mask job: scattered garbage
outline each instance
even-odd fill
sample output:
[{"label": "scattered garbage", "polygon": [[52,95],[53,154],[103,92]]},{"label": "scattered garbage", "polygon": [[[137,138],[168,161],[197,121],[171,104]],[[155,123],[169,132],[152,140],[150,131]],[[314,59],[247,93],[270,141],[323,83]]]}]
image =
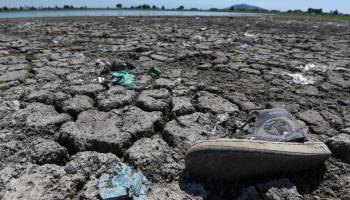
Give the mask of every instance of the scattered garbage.
[{"label": "scattered garbage", "polygon": [[139,171],[134,170],[129,166],[120,162],[116,167],[110,169],[99,178],[98,187],[98,191],[100,196],[102,200],[121,199],[128,199],[130,198],[134,200],[142,200],[146,199],[146,196],[148,192],[148,188],[149,182],[145,176]]},{"label": "scattered garbage", "polygon": [[300,69],[304,72],[312,71],[315,72],[326,72],[329,68],[327,66],[323,65],[317,65],[312,63],[308,63],[310,64],[307,64],[303,66],[304,65],[297,67]]},{"label": "scattered garbage", "polygon": [[[130,74],[126,71],[128,67],[132,68],[132,65],[121,61],[122,60],[113,61],[115,62],[111,63],[107,60],[100,58],[96,60],[96,65],[99,67],[103,68],[100,73],[101,77],[97,77],[97,81],[106,88],[109,89],[111,85],[111,84],[125,86],[131,86],[134,82],[134,75]],[[106,75],[110,75],[111,73],[112,79],[111,81],[107,80],[101,76],[107,77],[106,76]]]},{"label": "scattered garbage", "polygon": [[308,129],[304,123],[295,119],[286,109],[282,108],[276,108],[274,109],[269,109],[253,111],[250,114],[249,118],[241,130],[245,133],[244,138],[254,140],[274,141],[285,142],[303,142],[306,140],[306,136]]},{"label": "scattered garbage", "polygon": [[217,121],[214,127],[211,132],[212,132],[213,135],[217,130],[217,126],[218,126],[225,122],[229,119],[229,114],[227,113],[222,113],[224,114],[220,114],[216,116]]},{"label": "scattered garbage", "polygon": [[120,71],[129,69],[133,69],[135,67],[129,63],[123,62],[123,61],[118,59],[112,62],[112,63],[107,60],[101,59],[101,58],[96,60],[96,65],[102,68],[101,74],[108,74],[115,71]]},{"label": "scattered garbage", "polygon": [[98,82],[108,90],[110,87],[111,82],[106,80],[104,80],[106,79],[102,77],[98,77]]},{"label": "scattered garbage", "polygon": [[196,41],[199,42],[204,40],[204,38],[203,37],[199,35],[196,35],[192,38]]},{"label": "scattered garbage", "polygon": [[315,82],[315,80],[311,77],[307,77],[305,76],[301,73],[296,73],[294,74],[288,73],[286,74],[292,78],[292,83],[302,85],[307,85],[314,84]]},{"label": "scattered garbage", "polygon": [[160,68],[156,67],[152,67],[148,69],[148,73],[157,75],[158,77],[161,73],[161,72]]},{"label": "scattered garbage", "polygon": [[250,45],[245,43],[244,43],[240,45],[240,49],[241,48],[245,49],[250,47]]},{"label": "scattered garbage", "polygon": [[112,72],[112,81],[110,81],[114,84],[128,87],[133,85],[134,81],[135,80],[134,75],[127,73],[129,72],[123,71],[115,71],[117,72]]},{"label": "scattered garbage", "polygon": [[11,56],[13,54],[9,51],[3,51],[2,50],[1,55],[6,56]]},{"label": "scattered garbage", "polygon": [[101,53],[107,53],[108,51],[108,49],[106,48],[101,48],[99,49]]},{"label": "scattered garbage", "polygon": [[244,48],[245,49],[250,47],[253,46],[253,41],[256,36],[252,34],[246,32],[244,35],[244,36],[241,41],[240,48]]},{"label": "scattered garbage", "polygon": [[243,35],[246,37],[250,38],[254,38],[257,37],[253,34],[247,32]]},{"label": "scattered garbage", "polygon": [[60,42],[58,40],[54,39],[51,41],[55,44],[58,44]]}]

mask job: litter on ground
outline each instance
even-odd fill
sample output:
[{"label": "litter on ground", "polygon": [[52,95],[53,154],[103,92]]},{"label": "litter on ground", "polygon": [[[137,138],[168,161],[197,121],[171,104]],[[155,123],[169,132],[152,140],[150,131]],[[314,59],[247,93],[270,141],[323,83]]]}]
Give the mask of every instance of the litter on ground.
[{"label": "litter on ground", "polygon": [[129,72],[123,71],[115,71],[117,72],[112,72],[112,84],[124,86],[129,87],[127,86],[132,86],[135,80],[134,75],[127,73]]},{"label": "litter on ground", "polygon": [[105,200],[118,199],[128,199],[130,198],[134,200],[142,200],[146,199],[146,194],[147,196],[149,182],[145,176],[139,171],[134,170],[129,166],[123,163],[120,163],[115,167],[111,169],[107,170],[107,172],[101,175],[99,179],[98,185],[98,189],[101,199]]},{"label": "litter on ground", "polygon": [[323,142],[311,142],[307,141],[308,127],[302,122],[297,120],[284,108],[271,109],[252,111],[245,125],[238,131],[243,133],[242,139],[216,139],[199,141],[188,150],[186,157],[186,168],[192,176],[196,176],[205,178],[224,179],[232,180],[241,177],[246,177],[285,172],[302,170],[319,165],[331,156],[331,152]]}]

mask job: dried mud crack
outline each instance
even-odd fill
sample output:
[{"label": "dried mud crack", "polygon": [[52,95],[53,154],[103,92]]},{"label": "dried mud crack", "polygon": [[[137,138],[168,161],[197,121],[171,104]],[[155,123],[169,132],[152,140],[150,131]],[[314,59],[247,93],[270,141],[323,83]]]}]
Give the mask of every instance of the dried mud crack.
[{"label": "dried mud crack", "polygon": [[[225,17],[77,17],[64,18],[0,20],[0,199],[98,199],[97,186],[98,178],[105,170],[119,162],[125,162],[143,172],[151,182],[148,199],[350,199],[350,183],[350,23],[345,21],[310,21],[290,18],[268,17],[231,18]],[[326,142],[335,155],[322,166],[299,172],[226,182],[191,179],[184,168],[185,151],[195,142],[203,139],[235,137],[234,128],[244,123],[249,111],[270,106],[283,106],[308,125],[310,132],[309,138]],[[135,76],[135,82],[131,87],[113,86],[108,90],[96,81],[104,69],[99,63],[100,59],[125,63],[132,67],[127,71]],[[162,70],[160,76],[149,75],[146,70],[151,67],[158,67]],[[229,116],[230,120],[224,123],[217,123],[221,114]],[[241,45],[248,32],[251,36],[248,47]]]}]

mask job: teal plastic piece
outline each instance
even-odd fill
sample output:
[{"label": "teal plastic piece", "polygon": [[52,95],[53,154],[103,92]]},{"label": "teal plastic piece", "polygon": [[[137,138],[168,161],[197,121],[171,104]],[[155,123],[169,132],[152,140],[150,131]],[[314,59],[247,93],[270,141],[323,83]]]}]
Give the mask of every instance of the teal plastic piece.
[{"label": "teal plastic piece", "polygon": [[112,83],[114,84],[129,87],[127,86],[132,86],[135,80],[135,79],[134,75],[127,73],[129,72],[123,71],[115,71],[117,72],[112,72]]},{"label": "teal plastic piece", "polygon": [[136,171],[126,164],[120,163],[116,167],[109,170],[105,173],[101,175],[98,182],[99,194],[102,200],[115,200],[119,199],[130,198],[134,200],[146,200],[148,189],[149,182],[145,176],[139,171]]}]

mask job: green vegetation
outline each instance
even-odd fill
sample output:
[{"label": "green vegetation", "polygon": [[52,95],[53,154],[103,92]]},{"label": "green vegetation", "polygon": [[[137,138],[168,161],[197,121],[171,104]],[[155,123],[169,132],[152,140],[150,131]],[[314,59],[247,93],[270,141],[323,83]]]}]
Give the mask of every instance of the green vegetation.
[{"label": "green vegetation", "polygon": [[288,12],[286,13],[280,13],[277,15],[282,16],[288,17],[303,18],[317,19],[322,20],[345,20],[350,21],[350,15],[344,15],[324,14],[326,13],[321,14],[317,14],[303,13]]},{"label": "green vegetation", "polygon": [[23,88],[22,87],[20,94],[20,99],[23,99],[29,95],[29,91],[27,89]]},{"label": "green vegetation", "polygon": [[33,53],[29,53],[31,54],[27,54],[25,57],[25,58],[28,62],[32,63],[33,61],[38,59],[37,55]]},{"label": "green vegetation", "polygon": [[0,85],[6,83],[6,81],[2,80],[0,80]]}]

